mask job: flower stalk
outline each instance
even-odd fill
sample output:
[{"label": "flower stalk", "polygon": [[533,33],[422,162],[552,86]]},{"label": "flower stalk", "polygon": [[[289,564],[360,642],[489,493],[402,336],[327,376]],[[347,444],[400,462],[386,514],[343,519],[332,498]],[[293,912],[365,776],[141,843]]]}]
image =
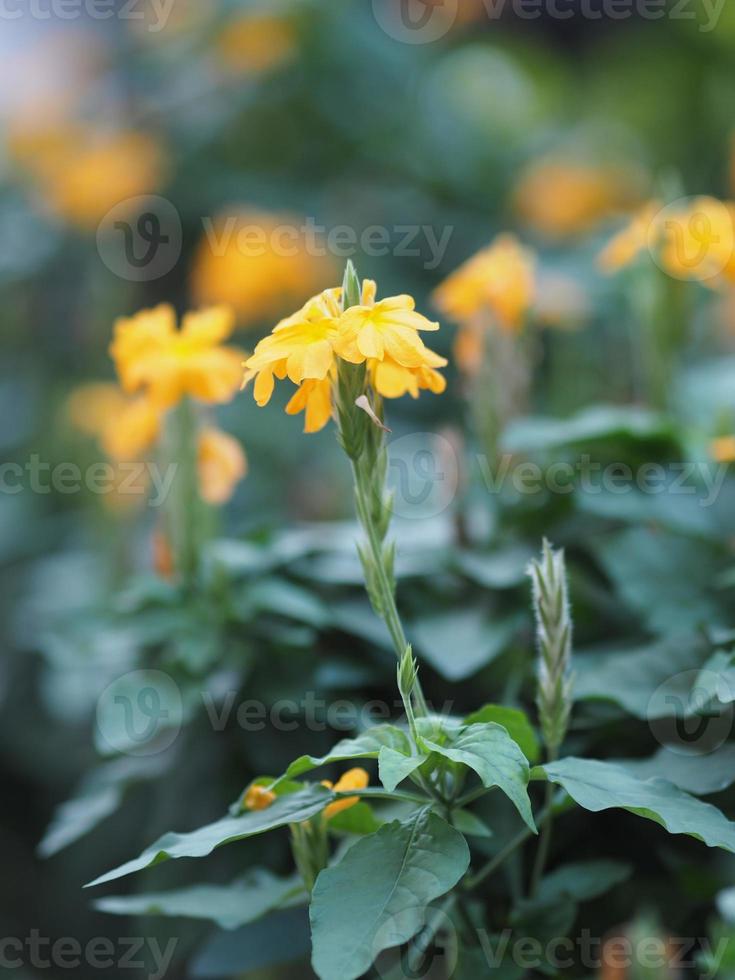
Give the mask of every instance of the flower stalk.
[{"label": "flower stalk", "polygon": [[185,585],[192,584],[198,571],[202,549],[205,519],[204,506],[199,492],[197,458],[197,422],[195,408],[190,399],[185,397],[176,408],[169,413],[167,420],[168,437],[167,442],[168,464],[174,467],[174,475],[168,500],[167,529],[173,552],[175,570]]},{"label": "flower stalk", "polygon": [[[392,500],[386,489],[387,455],[382,399],[375,392],[370,403],[365,365],[341,362],[338,369],[336,408],[339,441],[350,460],[353,476],[356,513],[366,535],[367,545],[358,547],[368,594],[373,609],[387,626],[400,665],[410,648],[398,612],[395,599],[395,545],[386,541],[391,519]],[[353,263],[347,262],[343,284],[342,302],[344,310],[360,304],[361,288]],[[409,719],[416,713],[424,717],[429,712],[419,681],[416,676],[406,708]],[[358,404],[365,400],[370,411]]]},{"label": "flower stalk", "polygon": [[[567,577],[563,550],[554,551],[544,538],[541,559],[532,561],[528,571],[532,582],[532,594],[537,633],[538,661],[537,705],[543,738],[550,762],[556,759],[568,728],[572,704],[573,676],[571,670],[572,640],[572,622],[568,598]],[[531,896],[537,892],[551,843],[553,784],[547,782],[544,809],[547,815],[543,823],[531,881]]]}]

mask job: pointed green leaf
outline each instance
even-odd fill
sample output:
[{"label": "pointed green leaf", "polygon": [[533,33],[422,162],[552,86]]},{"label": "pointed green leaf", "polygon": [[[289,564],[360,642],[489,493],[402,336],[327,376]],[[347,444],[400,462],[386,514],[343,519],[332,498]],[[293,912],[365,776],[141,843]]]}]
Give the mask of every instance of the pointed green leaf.
[{"label": "pointed green leaf", "polygon": [[255,869],[244,879],[225,886],[204,885],[158,893],[106,897],[93,902],[98,911],[122,915],[151,915],[213,920],[223,929],[231,930],[253,921],[273,909],[286,903],[290,904],[301,895],[307,898],[299,878],[280,879],[264,869]]},{"label": "pointed green leaf", "polygon": [[412,631],[416,647],[426,661],[445,678],[452,681],[462,680],[473,675],[505,651],[517,633],[524,619],[515,614],[497,621],[489,620],[484,609],[476,608],[466,608],[430,615],[415,624]]},{"label": "pointed green leaf", "polygon": [[400,782],[408,776],[427,760],[427,755],[407,755],[387,746],[383,746],[380,750],[378,757],[379,777],[382,784],[389,792],[393,791]]},{"label": "pointed green leaf", "polygon": [[388,823],[375,834],[356,843],[336,866],[321,871],[312,894],[311,916],[314,970],[322,980],[352,980],[363,975],[381,951],[408,941],[424,924],[423,910],[433,901],[453,888],[466,872],[470,860],[469,850],[463,836],[427,808],[418,811],[405,821]]},{"label": "pointed green leaf", "polygon": [[343,739],[326,756],[318,757],[304,755],[293,761],[286,771],[285,778],[299,776],[311,770],[330,763],[363,759],[378,759],[381,748],[387,746],[405,754],[410,754],[410,743],[407,734],[393,725],[387,725],[373,727],[354,739]]},{"label": "pointed green leaf", "polygon": [[685,755],[680,752],[663,747],[651,757],[641,759],[615,760],[618,764],[639,779],[645,780],[656,777],[665,779],[687,792],[695,796],[707,795],[723,791],[735,782],[735,743],[726,743],[710,753]]},{"label": "pointed green leaf", "polygon": [[482,820],[469,810],[463,809],[453,810],[452,819],[452,825],[465,836],[473,836],[485,838],[489,838],[493,836],[493,832]]},{"label": "pointed green leaf", "polygon": [[538,760],[540,753],[540,745],[535,732],[526,714],[522,710],[489,703],[465,718],[465,724],[486,723],[493,722],[504,727],[532,764]]},{"label": "pointed green leaf", "polygon": [[427,748],[453,761],[467,766],[478,774],[486,788],[496,786],[502,790],[515,805],[526,824],[535,832],[536,830],[527,789],[530,773],[528,761],[519,747],[504,728],[493,723],[471,725],[447,733],[447,741],[445,745],[424,738],[424,743]]},{"label": "pointed green leaf", "polygon": [[249,812],[237,817],[227,817],[186,834],[168,833],[142,852],[140,856],[101,876],[85,887],[90,887],[116,879],[170,859],[207,856],[216,848],[241,839],[260,834],[293,822],[301,822],[314,816],[335,799],[335,795],[323,786],[313,785],[297,793],[280,796],[268,809]]},{"label": "pointed green leaf", "polygon": [[597,760],[570,757],[542,767],[551,781],[560,785],[581,806],[593,812],[614,808],[622,808],[659,824],[671,833],[693,836],[711,847],[719,847],[735,853],[735,823],[731,822],[715,807],[696,799],[664,779],[639,780],[619,765]]},{"label": "pointed green leaf", "polygon": [[329,830],[334,832],[361,835],[366,835],[376,832],[384,822],[377,817],[368,803],[364,802],[359,802],[342,811],[329,819],[328,824]]}]

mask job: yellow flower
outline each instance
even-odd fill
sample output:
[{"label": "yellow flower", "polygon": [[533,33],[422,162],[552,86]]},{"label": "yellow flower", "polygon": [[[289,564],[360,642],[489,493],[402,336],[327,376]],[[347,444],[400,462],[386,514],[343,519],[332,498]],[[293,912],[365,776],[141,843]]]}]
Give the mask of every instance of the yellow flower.
[{"label": "yellow flower", "polygon": [[311,295],[326,285],[334,277],[334,263],[328,256],[313,254],[300,230],[305,220],[297,215],[272,213],[246,208],[231,208],[217,216],[200,243],[194,259],[191,285],[195,302],[200,305],[226,304],[234,307],[240,326],[247,326],[274,319],[287,309],[302,303]]},{"label": "yellow flower", "polygon": [[445,280],[434,292],[433,300],[438,309],[446,316],[458,322],[463,322],[484,311],[490,311],[504,329],[515,330],[520,328],[534,300],[536,289],[535,258],[530,250],[522,246],[515,236],[502,233],[488,246],[469,259]]},{"label": "yellow flower", "polygon": [[268,808],[277,798],[274,792],[261,785],[253,784],[244,792],[242,803],[246,809],[253,811],[260,811]]},{"label": "yellow flower", "polygon": [[97,438],[108,457],[117,462],[133,461],[140,458],[156,441],[160,433],[160,412],[145,394],[132,398],[128,396],[115,383],[92,383],[81,386],[72,393],[67,403],[67,413],[73,425],[81,432]]},{"label": "yellow flower", "polygon": [[411,296],[402,295],[385,299],[370,305],[355,306],[345,311],[340,320],[339,333],[334,342],[334,349],[341,358],[352,363],[362,363],[369,359],[383,360],[387,356],[404,367],[419,368],[425,361],[426,349],[418,333],[419,330],[434,331],[439,329],[439,324],[431,321],[415,311],[415,302]]},{"label": "yellow flower", "polygon": [[268,71],[288,60],[294,52],[296,39],[293,27],[285,18],[270,14],[252,13],[239,17],[225,27],[217,42],[217,49],[222,61],[229,70],[238,74],[258,74]]},{"label": "yellow flower", "polygon": [[170,408],[187,395],[206,403],[223,403],[229,401],[240,386],[242,355],[237,349],[222,346],[222,342],[229,337],[234,325],[232,312],[226,307],[218,307],[184,315],[181,330],[177,330],[173,308],[165,304],[117,321],[110,351],[124,389],[128,391],[145,390],[160,408]]},{"label": "yellow flower", "polygon": [[669,209],[663,212],[661,229],[662,241],[659,258],[664,269],[673,277],[684,280],[701,282],[705,285],[716,285],[723,281],[735,282],[735,202],[722,202],[712,197],[702,196],[687,202],[681,210]]},{"label": "yellow flower", "polygon": [[646,204],[632,219],[628,224],[611,239],[598,257],[598,264],[603,271],[609,274],[616,272],[632,263],[642,251],[648,248],[650,242],[655,241],[657,234],[657,229],[655,220],[661,209],[661,203],[657,201],[651,201]]},{"label": "yellow flower", "polygon": [[71,223],[87,231],[95,230],[101,220],[116,204],[153,192],[160,185],[164,170],[164,155],[161,147],[153,137],[137,131],[119,131],[101,135],[90,127],[69,126],[18,129],[12,140],[12,156],[37,182],[42,195],[49,208]]},{"label": "yellow flower", "polygon": [[525,222],[541,234],[553,239],[559,239],[591,231],[597,224],[621,210],[627,210],[636,199],[630,175],[618,169],[549,158],[532,164],[521,176],[514,195],[516,211]]},{"label": "yellow flower", "polygon": [[287,414],[292,415],[305,411],[305,421],[304,432],[310,434],[320,431],[328,422],[332,414],[332,379],[328,377],[322,380],[306,380],[300,386],[287,404],[286,409]]},{"label": "yellow flower", "polygon": [[247,463],[245,454],[238,440],[215,428],[209,427],[200,431],[198,437],[198,467],[200,494],[207,503],[214,505],[224,504],[230,499],[238,482],[246,475]]},{"label": "yellow flower", "polygon": [[415,398],[421,388],[437,393],[444,390],[445,382],[435,369],[446,365],[446,361],[425,346],[419,335],[419,330],[436,330],[439,326],[416,312],[414,301],[410,296],[397,296],[376,302],[376,284],[371,280],[364,280],[359,304],[342,311],[340,287],[328,289],[310,299],[299,311],[279,322],[270,335],[260,341],[251,357],[246,361],[243,387],[254,378],[254,398],[261,408],[271,399],[276,379],[288,378],[299,386],[287,406],[288,414],[306,413],[305,432],[312,433],[324,427],[332,414],[338,360],[366,365],[368,376],[375,391],[385,397],[397,397],[410,392]]},{"label": "yellow flower", "polygon": [[141,395],[132,399],[127,399],[115,418],[108,421],[100,433],[100,443],[104,451],[112,459],[119,462],[140,459],[156,442],[160,434],[161,424],[161,413],[148,396]]},{"label": "yellow flower", "polygon": [[[358,767],[349,770],[334,785],[329,781],[323,781],[322,785],[339,792],[363,789],[369,785],[369,774],[363,769]],[[359,802],[359,796],[354,796],[341,799],[328,805],[324,811],[324,817],[328,820]]]},{"label": "yellow flower", "polygon": [[709,449],[711,457],[718,463],[730,463],[735,462],[735,436],[724,436],[712,440]]}]

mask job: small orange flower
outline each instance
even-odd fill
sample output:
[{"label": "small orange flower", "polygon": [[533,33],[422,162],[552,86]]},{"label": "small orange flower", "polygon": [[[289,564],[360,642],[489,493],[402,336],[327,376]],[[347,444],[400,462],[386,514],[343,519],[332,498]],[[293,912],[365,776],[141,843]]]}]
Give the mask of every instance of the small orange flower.
[{"label": "small orange flower", "polygon": [[242,802],[245,808],[252,811],[261,811],[270,807],[277,797],[274,792],[261,785],[253,784],[244,793]]},{"label": "small orange flower", "polygon": [[228,69],[234,73],[246,75],[264,73],[287,61],[293,55],[296,40],[293,26],[287,19],[271,14],[250,13],[237,18],[226,26],[217,41],[217,47],[222,60]]},{"label": "small orange flower", "polygon": [[[363,789],[369,785],[369,775],[364,769],[357,767],[347,771],[334,785],[329,781],[322,781],[322,785],[339,792]],[[357,796],[340,799],[328,805],[324,811],[324,817],[328,820],[358,803],[360,798]]]},{"label": "small orange flower", "polygon": [[730,435],[716,438],[710,444],[709,451],[713,460],[719,463],[730,463],[735,462],[735,436]]}]

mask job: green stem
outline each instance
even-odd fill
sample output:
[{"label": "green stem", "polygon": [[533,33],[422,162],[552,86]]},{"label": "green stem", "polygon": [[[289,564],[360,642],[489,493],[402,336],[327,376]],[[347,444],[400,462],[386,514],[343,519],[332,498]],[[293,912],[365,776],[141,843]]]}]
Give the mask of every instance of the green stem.
[{"label": "green stem", "polygon": [[[549,780],[545,787],[544,808],[544,816],[541,826],[539,843],[535,858],[531,879],[529,893],[531,899],[536,896],[543,874],[546,862],[548,858],[553,830],[553,802],[554,786]],[[549,762],[555,761],[557,754],[557,750],[549,750]]]},{"label": "green stem", "polygon": [[175,559],[176,569],[182,580],[187,586],[191,585],[198,570],[201,548],[203,509],[198,483],[196,420],[194,407],[188,398],[184,398],[177,408],[171,413],[170,421],[171,431],[169,462],[176,467],[171,493],[168,518],[169,535]]},{"label": "green stem", "polygon": [[528,827],[525,827],[513,838],[491,859],[480,869],[476,873],[465,880],[464,885],[465,890],[471,890],[475,888],[498,869],[510,855],[516,851],[533,833]]}]

